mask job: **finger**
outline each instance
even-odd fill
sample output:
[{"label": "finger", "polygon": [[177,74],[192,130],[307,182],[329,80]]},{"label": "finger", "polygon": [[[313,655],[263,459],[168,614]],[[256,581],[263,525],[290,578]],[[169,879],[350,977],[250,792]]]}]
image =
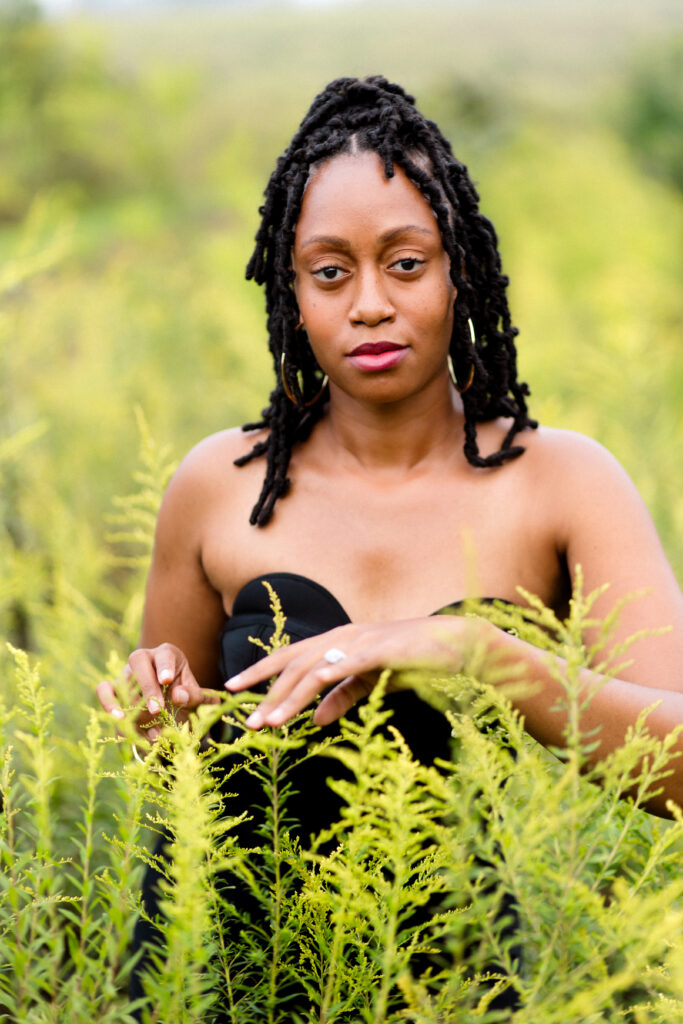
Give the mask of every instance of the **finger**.
[{"label": "finger", "polygon": [[259,729],[266,725],[273,727],[280,726],[300,712],[312,702],[320,691],[322,685],[313,672],[305,676],[305,682],[298,683],[290,695],[282,699],[275,705],[270,702],[262,702],[259,706],[245,721],[245,725],[252,729]]},{"label": "finger", "polygon": [[159,713],[165,706],[165,699],[162,685],[167,685],[172,682],[176,675],[175,660],[178,652],[174,652],[170,645],[164,645],[153,650],[142,649],[137,650],[130,655],[129,663],[133,671],[144,702],[150,714],[154,715]]},{"label": "finger", "polygon": [[281,704],[302,682],[311,673],[323,673],[322,677],[307,680],[309,689],[313,686],[313,696],[318,692],[325,674],[325,669],[332,668],[332,674],[330,682],[343,678],[347,673],[330,665],[324,658],[321,651],[321,645],[318,638],[318,643],[299,650],[298,656],[290,658],[270,687],[264,702],[260,705],[267,709]]},{"label": "finger", "polygon": [[181,673],[186,664],[186,660],[183,654],[176,648],[170,644],[161,644],[151,652],[158,682],[162,687],[171,684]]},{"label": "finger", "polygon": [[227,680],[224,687],[232,692],[238,692],[252,687],[272,677],[280,674],[291,661],[312,647],[319,648],[320,638],[316,636],[281,648],[261,659],[253,665]]},{"label": "finger", "polygon": [[[321,691],[349,682],[340,692],[337,699],[329,695],[331,703],[326,705],[327,696],[323,701],[324,709],[322,713],[325,723],[317,714],[315,718],[316,724],[327,724],[348,710],[350,706],[372,689],[380,672],[394,663],[395,655],[392,642],[378,642],[373,629],[363,628],[356,631],[353,645],[345,644],[346,653],[343,659],[331,664],[324,659],[309,668],[309,672],[291,685],[284,671],[273,687],[267,697],[247,721],[248,726],[258,728],[264,725],[279,726],[304,709]],[[286,691],[280,692],[281,680]],[[335,634],[331,633],[326,636],[327,641]],[[337,712],[336,699],[340,704]]]},{"label": "finger", "polygon": [[216,690],[200,687],[193,674],[185,658],[180,667],[180,672],[176,677],[169,691],[171,700],[175,706],[192,709],[200,705],[219,702],[220,698]]},{"label": "finger", "polygon": [[129,663],[131,667],[144,704],[151,715],[157,714],[164,707],[164,699],[163,692],[159,683],[155,666],[149,651],[145,650],[139,650],[132,653],[129,658]]},{"label": "finger", "polygon": [[348,624],[280,648],[257,662],[237,675],[232,677],[225,683],[225,687],[232,692],[242,691],[274,677],[284,674],[285,669],[298,658],[307,658],[309,665],[318,662],[323,652],[335,646],[346,649],[360,630],[357,625]]},{"label": "finger", "polygon": [[221,694],[212,689],[206,688],[198,688],[200,698],[198,703],[201,704],[215,705],[220,703],[222,699]]},{"label": "finger", "polygon": [[[329,649],[333,644],[336,630],[289,647],[290,658],[271,687],[266,697],[245,723],[251,728],[260,728],[265,724],[273,726],[282,724],[310,704],[322,690],[333,683],[341,681],[348,673],[339,663],[331,664],[321,656],[321,649]],[[350,639],[347,631],[347,646]]]},{"label": "finger", "polygon": [[104,710],[117,719],[120,720],[124,718],[125,714],[119,703],[115,693],[113,685],[108,681],[101,681],[96,688],[96,693],[99,701]]},{"label": "finger", "polygon": [[251,728],[259,728],[264,725],[279,726],[293,717],[309,705],[324,689],[341,682],[349,675],[355,675],[374,666],[366,653],[360,652],[354,655],[348,655],[341,661],[331,665],[326,661],[320,659],[319,652],[311,651],[306,659],[298,659],[284,670],[265,699],[245,722]]},{"label": "finger", "polygon": [[368,695],[374,687],[376,680],[365,677],[351,676],[344,680],[327,693],[315,711],[313,718],[316,725],[325,726],[339,719],[360,700]]},{"label": "finger", "polygon": [[[102,707],[114,718],[119,721],[125,720],[126,715],[117,696],[115,685],[108,681],[101,681],[96,688],[96,693]],[[149,723],[153,720],[151,716],[144,712],[136,718],[135,725],[141,738],[151,742],[157,739],[161,734],[160,729],[153,727],[149,727]],[[132,673],[127,665],[123,673],[126,680],[130,679]]]},{"label": "finger", "polygon": [[193,721],[193,714],[199,706],[220,704],[222,699],[221,695],[217,691],[209,689],[199,689],[200,698],[199,700],[192,698],[191,703],[185,704],[177,705],[173,715],[175,721],[179,724]]}]

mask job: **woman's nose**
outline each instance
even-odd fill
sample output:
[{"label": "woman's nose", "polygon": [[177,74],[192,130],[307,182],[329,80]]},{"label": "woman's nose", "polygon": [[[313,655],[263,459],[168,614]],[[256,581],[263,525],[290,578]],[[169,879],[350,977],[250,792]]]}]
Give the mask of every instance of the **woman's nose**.
[{"label": "woman's nose", "polygon": [[356,282],[356,286],[349,314],[350,319],[353,324],[363,324],[372,326],[394,318],[395,309],[387,293],[386,287],[378,270],[359,270]]}]

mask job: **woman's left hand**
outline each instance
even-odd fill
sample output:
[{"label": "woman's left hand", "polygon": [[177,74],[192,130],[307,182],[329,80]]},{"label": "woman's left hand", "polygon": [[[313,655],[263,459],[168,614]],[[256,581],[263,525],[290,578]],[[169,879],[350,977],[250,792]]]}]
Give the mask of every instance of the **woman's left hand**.
[{"label": "woman's left hand", "polygon": [[424,618],[364,625],[350,624],[281,648],[226,682],[225,687],[232,692],[246,690],[271,677],[278,676],[267,696],[245,722],[249,728],[258,729],[264,726],[280,726],[306,707],[324,690],[331,688],[315,711],[314,720],[318,725],[325,725],[339,718],[360,699],[371,691],[383,670],[424,668],[439,669],[455,673],[462,670],[474,620],[451,615],[441,615]]}]

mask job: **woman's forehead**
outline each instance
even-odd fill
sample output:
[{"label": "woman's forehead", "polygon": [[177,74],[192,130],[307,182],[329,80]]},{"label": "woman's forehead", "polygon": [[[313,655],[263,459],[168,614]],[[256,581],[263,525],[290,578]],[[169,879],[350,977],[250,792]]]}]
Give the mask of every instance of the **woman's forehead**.
[{"label": "woman's forehead", "polygon": [[303,197],[296,230],[297,245],[310,235],[324,233],[339,234],[345,224],[372,223],[396,221],[396,225],[408,223],[438,231],[435,214],[428,201],[400,167],[395,167],[393,176],[389,178],[385,175],[384,162],[374,151],[363,151],[359,153],[345,153],[337,155],[317,166],[310,175]]}]

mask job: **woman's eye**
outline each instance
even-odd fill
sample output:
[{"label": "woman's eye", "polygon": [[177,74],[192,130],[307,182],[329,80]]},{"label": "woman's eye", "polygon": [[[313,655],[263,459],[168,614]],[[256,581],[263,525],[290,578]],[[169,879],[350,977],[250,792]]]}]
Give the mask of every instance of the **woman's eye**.
[{"label": "woman's eye", "polygon": [[392,266],[405,273],[409,273],[417,269],[423,265],[424,261],[414,257],[406,257],[395,262]]},{"label": "woman's eye", "polygon": [[344,272],[340,267],[333,266],[325,266],[313,272],[313,277],[319,280],[332,282],[331,281],[338,281]]}]

